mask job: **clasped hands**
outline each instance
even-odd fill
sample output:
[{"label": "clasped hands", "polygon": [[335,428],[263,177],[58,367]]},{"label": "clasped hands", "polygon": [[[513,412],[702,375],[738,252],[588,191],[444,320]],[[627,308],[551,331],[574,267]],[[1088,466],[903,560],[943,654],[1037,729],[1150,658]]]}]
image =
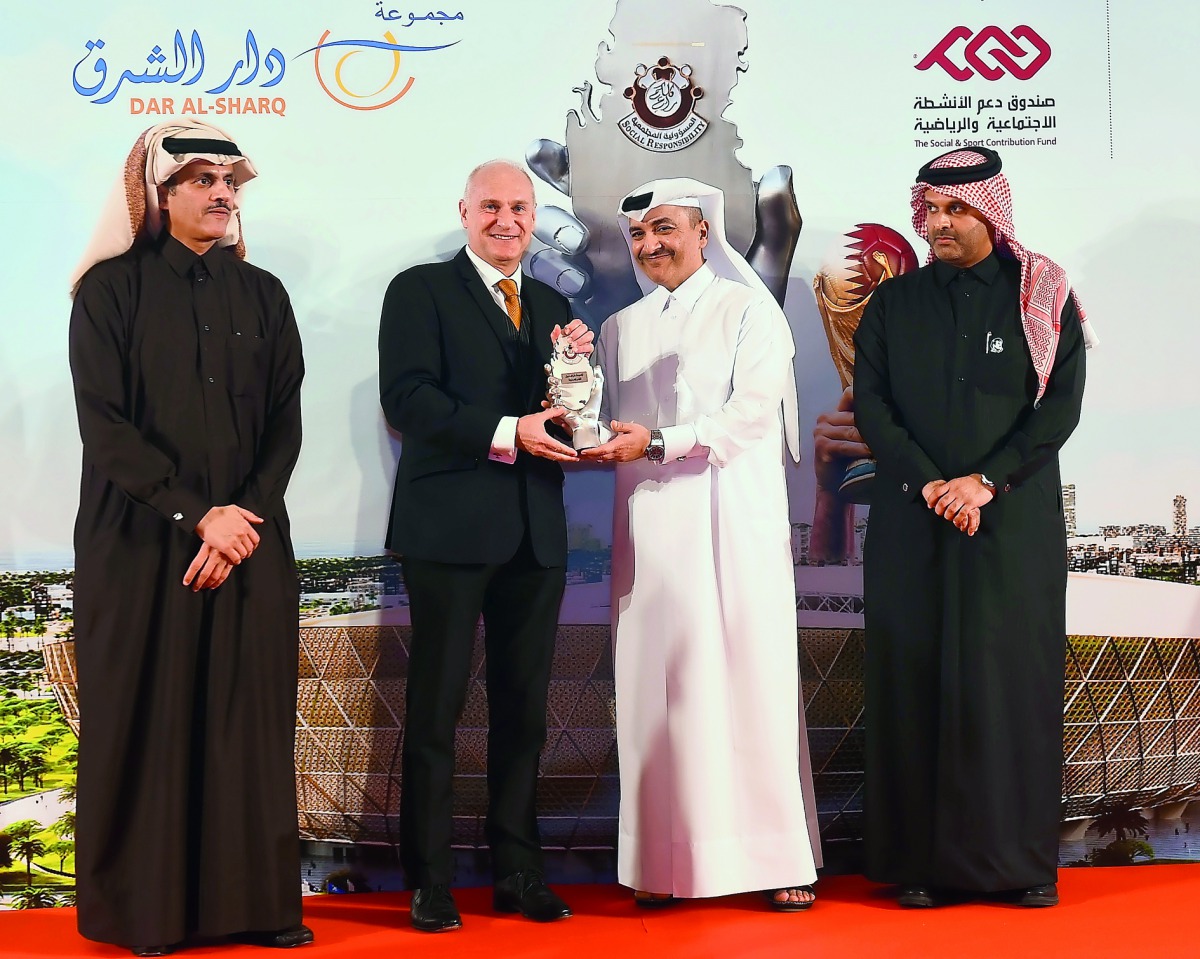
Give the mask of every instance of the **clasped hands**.
[{"label": "clasped hands", "polygon": [[212,507],[194,528],[203,541],[202,545],[186,571],[182,582],[196,593],[202,589],[216,589],[226,580],[234,567],[253,554],[261,539],[254,526],[262,523],[263,519],[248,509],[231,504]]},{"label": "clasped hands", "polygon": [[980,524],[980,509],[994,498],[994,492],[982,483],[981,474],[970,474],[949,481],[935,480],[928,483],[922,488],[922,495],[927,505],[939,516],[954,524],[956,528],[970,536],[976,533]]},{"label": "clasped hands", "polygon": [[[546,428],[549,421],[562,422],[568,411],[543,402],[545,409],[539,413],[528,414],[518,418],[515,439],[516,448],[532,455],[560,462],[578,461],[579,454],[571,447],[557,440],[548,434]],[[556,325],[551,332],[551,343],[556,343],[561,336],[567,336],[575,353],[588,356],[592,353],[594,334],[581,319],[572,319],[565,329]]]}]

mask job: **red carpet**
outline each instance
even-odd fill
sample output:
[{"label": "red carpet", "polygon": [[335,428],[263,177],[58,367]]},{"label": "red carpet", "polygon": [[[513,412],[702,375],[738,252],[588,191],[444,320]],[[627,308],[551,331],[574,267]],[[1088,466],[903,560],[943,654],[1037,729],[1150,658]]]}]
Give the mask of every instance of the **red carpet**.
[{"label": "red carpet", "polygon": [[[829,877],[818,884],[819,903],[808,913],[774,914],[757,895],[691,902],[653,913],[635,908],[626,890],[610,886],[560,886],[576,913],[575,919],[544,926],[490,912],[490,889],[462,889],[455,894],[465,922],[462,931],[435,935],[416,933],[407,924],[407,893],[312,897],[305,901],[305,918],[316,934],[316,944],[285,954],[298,959],[402,959],[493,957],[541,959],[632,959],[778,957],[878,959],[1116,959],[1196,955],[1193,896],[1200,900],[1200,864],[1141,867],[1068,869],[1060,872],[1061,906],[1033,911],[1005,905],[976,903],[915,912],[900,910],[881,890],[857,876]],[[124,950],[87,943],[75,934],[73,909],[0,913],[0,957],[84,957],[98,959],[131,955]],[[184,950],[181,957],[270,955],[259,948],[211,945]]]}]

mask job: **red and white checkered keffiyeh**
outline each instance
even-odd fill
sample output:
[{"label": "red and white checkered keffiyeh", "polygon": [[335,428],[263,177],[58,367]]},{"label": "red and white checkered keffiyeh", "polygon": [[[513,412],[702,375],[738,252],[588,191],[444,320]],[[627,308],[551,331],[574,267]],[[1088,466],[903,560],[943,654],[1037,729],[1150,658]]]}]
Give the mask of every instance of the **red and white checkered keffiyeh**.
[{"label": "red and white checkered keffiyeh", "polygon": [[[929,189],[960,200],[979,210],[995,229],[997,253],[1018,260],[1021,266],[1019,297],[1024,331],[1038,381],[1036,401],[1040,401],[1046,389],[1055,358],[1061,330],[1060,317],[1068,295],[1072,298],[1082,324],[1086,348],[1091,348],[1098,343],[1076,294],[1071,288],[1064,270],[1046,256],[1026,249],[1016,239],[1012,219],[1012,201],[1009,183],[1001,172],[985,180],[958,184],[933,185],[919,181],[912,188],[913,227],[921,235],[927,237],[927,216],[925,193]],[[950,153],[934,161],[930,166],[939,169],[978,166],[987,159],[971,149]],[[931,247],[927,263],[936,258]]]},{"label": "red and white checkered keffiyeh", "polygon": [[[258,175],[250,159],[240,152],[229,135],[219,128],[188,116],[150,127],[137,138],[126,160],[122,173],[107,200],[92,239],[70,278],[70,294],[73,298],[83,276],[94,264],[125,253],[139,238],[157,236],[162,230],[163,218],[158,199],[158,188],[194,159],[205,159],[216,164],[233,166],[235,183],[240,186]],[[229,220],[226,236],[217,242],[222,246],[232,246],[237,257],[245,259],[240,208],[235,200],[234,215]],[[203,141],[204,146],[196,152],[169,154],[162,144],[169,139]],[[208,152],[215,141],[225,141],[234,149],[232,154]]]}]

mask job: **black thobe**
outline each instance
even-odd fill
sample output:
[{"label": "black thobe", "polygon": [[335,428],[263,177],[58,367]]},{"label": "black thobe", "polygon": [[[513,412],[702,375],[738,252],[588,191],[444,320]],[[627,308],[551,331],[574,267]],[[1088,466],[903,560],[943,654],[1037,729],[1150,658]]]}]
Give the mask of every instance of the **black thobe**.
[{"label": "black thobe", "polygon": [[[78,778],[77,858],[78,924],[84,937],[126,945],[174,943],[191,934],[212,935],[290,927],[301,919],[296,802],[293,756],[297,678],[298,583],[283,495],[300,448],[301,345],[289,299],[278,279],[215,247],[201,257],[169,237],[97,265],[82,280],[71,316],[70,355],[83,448],[74,596],[81,732]],[[235,503],[263,516],[260,545],[218,589],[194,592],[180,582],[202,543],[193,528],[211,506]]]},{"label": "black thobe", "polygon": [[[1018,263],[992,255],[967,271],[940,262],[884,283],[873,295],[857,332],[854,387],[856,424],[879,462],[864,550],[866,653],[866,749],[865,828],[867,875],[875,881],[981,891],[1016,889],[1055,881],[1061,783],[1066,571],[1066,544],[1057,453],[1078,422],[1084,383],[1084,351],[1080,318],[1070,299],[1061,314],[1062,331],[1047,390],[1037,404],[1035,375],[1021,324]],[[976,473],[983,472],[1001,491],[982,509],[980,530],[970,538],[926,507],[920,492],[928,481]]]}]

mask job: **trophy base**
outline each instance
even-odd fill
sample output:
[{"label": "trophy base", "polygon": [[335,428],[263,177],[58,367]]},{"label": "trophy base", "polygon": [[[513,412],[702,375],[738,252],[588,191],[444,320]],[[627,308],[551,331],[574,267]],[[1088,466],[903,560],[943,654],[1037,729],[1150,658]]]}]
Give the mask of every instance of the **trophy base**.
[{"label": "trophy base", "polygon": [[608,442],[613,435],[610,429],[597,422],[584,422],[572,428],[572,446],[578,452],[594,448]]},{"label": "trophy base", "polygon": [[845,502],[863,505],[869,505],[876,472],[876,462],[872,459],[863,458],[852,462],[847,469],[842,483],[839,487],[839,495]]}]

